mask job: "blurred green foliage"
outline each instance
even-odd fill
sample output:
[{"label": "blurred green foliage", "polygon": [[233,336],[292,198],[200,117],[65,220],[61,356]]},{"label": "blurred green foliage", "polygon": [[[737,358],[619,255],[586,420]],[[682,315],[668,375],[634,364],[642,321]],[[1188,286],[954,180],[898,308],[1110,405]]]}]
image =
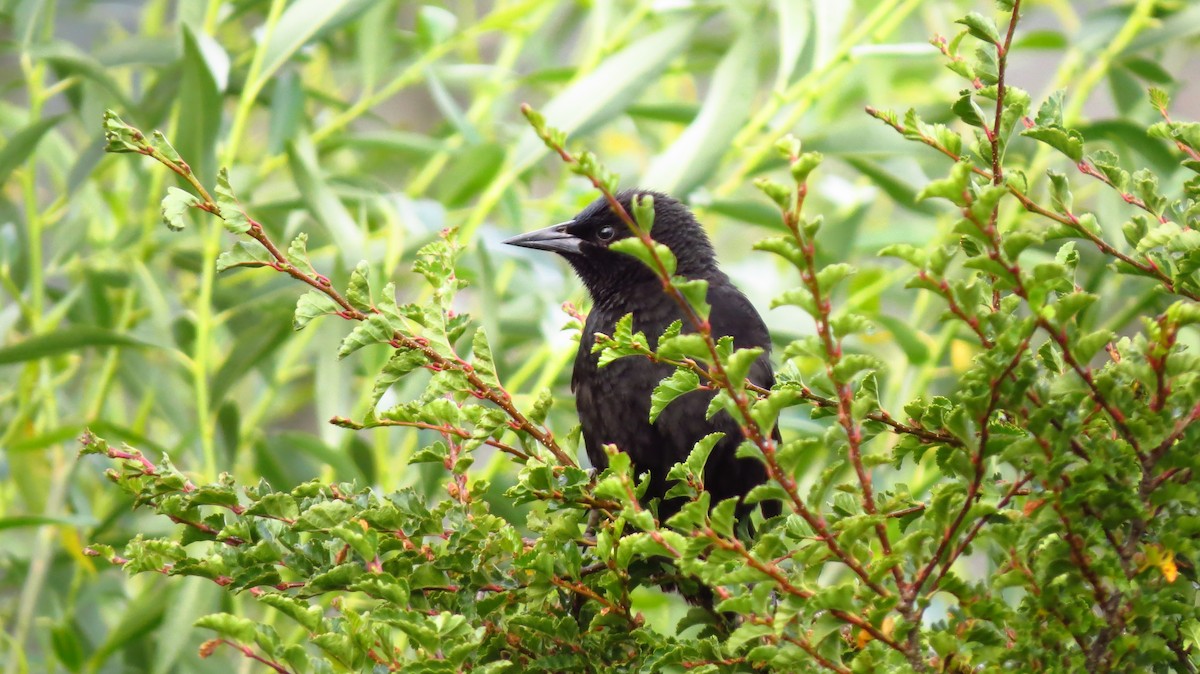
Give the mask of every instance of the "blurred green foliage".
[{"label": "blurred green foliage", "polygon": [[[103,479],[104,461],[73,459],[84,428],[164,457],[203,484],[228,471],[240,482],[289,490],[314,479],[439,497],[445,476],[440,465],[408,462],[438,435],[391,427],[356,432],[324,423],[334,415],[362,419],[376,402],[371,381],[391,353],[375,345],[337,362],[344,325],[326,320],[292,333],[296,285],[282,275],[250,270],[216,271],[229,236],[216,220],[181,207],[182,233],[163,228],[160,201],[169,188],[188,186],[149,161],[105,156],[100,114],[111,107],[139,129],[161,129],[206,186],[224,165],[247,210],[281,241],[306,231],[313,265],[345,288],[359,259],[377,288],[392,280],[404,302],[429,303],[432,296],[411,268],[419,248],[452,226],[465,246],[456,272],[470,283],[454,307],[475,317],[491,337],[497,372],[522,409],[552,390],[549,425],[565,432],[575,424],[566,372],[575,349],[560,302],[584,298],[563,264],[498,247],[501,236],[564,219],[595,196],[589,184],[564,171],[518,113],[523,100],[601,155],[625,184],[665,190],[689,201],[714,237],[727,271],[762,308],[794,278],[791,267],[750,250],[752,241],[784,231],[778,211],[751,186],[752,178],[785,168],[773,149],[780,135],[793,133],[828,158],[812,184],[807,210],[825,214],[820,263],[848,262],[860,267],[834,298],[880,327],[849,342],[893,365],[878,383],[878,400],[888,410],[953,389],[980,347],[964,324],[937,321],[946,306],[934,295],[903,288],[913,270],[874,258],[887,245],[955,244],[956,209],[916,197],[930,180],[947,174],[946,158],[910,143],[862,111],[864,106],[917,110],[926,122],[962,125],[951,111],[963,82],[927,39],[962,28],[952,22],[971,9],[990,14],[991,3],[910,0],[713,2],[462,0],[440,6],[385,0],[70,2],[0,0],[0,134],[0,601],[5,671],[202,672],[249,666],[232,650],[202,661],[194,621],[204,614],[253,610],[208,580],[125,575],[82,554],[89,541],[121,547],[137,534],[167,535],[170,524],[132,509],[132,498]],[[1008,73],[1038,101],[1065,87],[1061,123],[1168,182],[1179,168],[1173,145],[1144,132],[1160,116],[1144,94],[1148,85],[1175,91],[1200,34],[1200,7],[1182,1],[1030,4]],[[1077,282],[1097,297],[1087,327],[1128,335],[1172,303],[1153,282],[1110,273],[1095,250],[1080,244]],[[471,468],[471,478],[491,480],[490,511],[522,525],[528,511],[502,495],[517,480],[513,463],[497,451]],[[1072,195],[1103,223],[1105,240],[1121,241],[1130,206],[1097,180]],[[781,345],[814,333],[811,320],[794,306],[763,313]],[[1030,176],[1072,164],[1027,138],[1008,149]],[[636,597],[646,618],[669,632],[684,608],[660,593]],[[922,462],[895,479],[920,500],[938,480],[939,468]],[[793,409],[781,419],[786,434],[822,434],[830,423]],[[834,457],[814,444],[795,471],[814,483]],[[410,401],[425,383],[405,380],[385,401]],[[868,449],[884,454],[894,441],[883,434]],[[1196,333],[1183,331],[1179,343],[1196,348]],[[1183,102],[1172,114],[1200,117]]]}]

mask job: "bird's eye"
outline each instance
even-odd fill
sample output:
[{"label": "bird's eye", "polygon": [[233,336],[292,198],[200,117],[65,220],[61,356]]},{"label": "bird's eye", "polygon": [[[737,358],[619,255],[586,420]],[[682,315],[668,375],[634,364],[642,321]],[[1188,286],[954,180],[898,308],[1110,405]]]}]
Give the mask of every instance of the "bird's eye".
[{"label": "bird's eye", "polygon": [[599,240],[604,241],[609,241],[615,236],[615,230],[613,226],[609,225],[604,225],[597,230],[596,235]]}]

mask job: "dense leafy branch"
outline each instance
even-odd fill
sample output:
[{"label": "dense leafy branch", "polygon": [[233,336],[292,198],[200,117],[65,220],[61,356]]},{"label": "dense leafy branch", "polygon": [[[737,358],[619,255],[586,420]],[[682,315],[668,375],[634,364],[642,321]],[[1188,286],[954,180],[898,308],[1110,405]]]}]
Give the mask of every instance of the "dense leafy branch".
[{"label": "dense leafy branch", "polygon": [[[143,133],[127,125],[111,111],[105,113],[105,131],[109,152],[132,152],[148,156],[158,161],[188,182],[200,194],[199,198],[179,192],[169,193],[163,204],[163,214],[167,224],[182,229],[182,215],[188,207],[204,210],[220,218],[232,233],[246,235],[260,244],[271,255],[268,261],[236,260],[232,263],[271,267],[307,284],[333,301],[339,307],[335,314],[347,320],[366,322],[374,315],[381,316],[383,311],[373,306],[356,306],[334,288],[326,276],[316,273],[303,257],[305,269],[292,257],[280,250],[260,223],[248,216],[234,197],[226,176],[223,171],[218,189],[219,201],[215,201],[193,173],[189,165],[182,160],[162,135],[156,132],[154,142],[148,141]],[[501,386],[485,382],[470,364],[453,354],[443,354],[424,340],[407,334],[399,328],[393,328],[388,341],[394,348],[420,352],[432,369],[460,371],[472,388],[474,394],[495,404],[511,418],[514,426],[526,432],[544,446],[563,466],[576,466],[575,461],[558,444],[549,430],[533,422],[516,408],[509,393]]]},{"label": "dense leafy branch", "polygon": [[[1155,278],[1169,291],[1195,301],[1200,301],[1200,291],[1193,287],[1182,287],[1164,271],[1160,265],[1150,259],[1138,260],[1107,242],[1096,233],[1094,226],[1085,225],[1083,220],[1070,212],[1060,213],[1039,204],[1022,189],[1021,183],[1014,180],[1006,180],[1004,184],[1009,193],[1013,195],[1025,209],[1063,225],[1070,227],[1072,231],[1092,242],[1100,252],[1113,257],[1145,275]],[[923,125],[916,123],[901,122],[894,114],[868,106],[866,110],[868,114],[881,120],[908,138],[917,140],[940,152],[957,163],[965,159],[960,153],[949,147],[939,138],[923,130]],[[977,166],[971,166],[970,171],[990,181],[996,179],[993,173]],[[1080,159],[1079,171],[1092,176],[1095,168]],[[1130,203],[1136,203],[1131,199],[1125,199]]]},{"label": "dense leafy branch", "polygon": [[[745,381],[757,352],[712,334],[704,283],[678,277],[672,252],[654,240],[652,201],[620,204],[615,177],[591,153],[566,150],[566,136],[526,105],[522,110],[545,145],[598,190],[636,238],[621,249],[646,263],[684,317],[653,343],[627,317],[596,341],[601,361],[645,357],[676,368],[654,393],[652,415],[691,389],[716,392],[712,409],[736,418],[746,441],[739,451],[764,463],[770,480],[747,498],[784,501],[787,514],[738,529],[733,499],[714,504],[703,483],[711,435],[670,471],[681,512],[661,523],[641,500],[628,457],[609,446],[609,467],[595,476],[579,468],[546,422],[549,396],[523,411],[500,382],[487,337],[475,330],[466,360],[457,347],[471,324],[449,304],[463,283],[456,273],[457,246],[444,236],[422,248],[415,266],[434,297],[428,305],[397,305],[393,287],[373,294],[364,262],[342,292],[309,264],[303,235],[283,248],[241,207],[223,171],[210,192],[160,133],[149,138],[109,113],[104,122],[110,151],[147,155],[180,176],[191,190],[169,189],[161,209],[167,226],[181,229],[191,208],[219,216],[231,232],[250,238],[220,257],[219,267],[270,267],[310,286],[294,313],[297,328],[326,313],[354,322],[338,356],[375,343],[393,349],[375,382],[366,419],[333,418],[344,429],[404,428],[438,439],[418,449],[412,461],[440,464],[445,492],[432,497],[407,490],[384,496],[359,485],[313,481],[278,491],[265,482],[239,488],[231,477],[196,485],[169,463],[85,434],[84,451],[116,463],[107,475],[144,505],[181,526],[177,538],[134,538],[120,551],[98,542],[89,551],[131,572],[202,577],[288,619],[306,639],[284,638],[268,623],[228,614],[207,615],[197,625],[216,632],[205,653],[226,645],[275,672],[388,671],[988,671],[1160,671],[1194,668],[1200,635],[1192,561],[1200,554],[1194,445],[1200,441],[1200,358],[1191,352],[1199,322],[1200,179],[1184,182],[1182,199],[1168,200],[1149,171],[1128,172],[1111,151],[1084,155],[1083,137],[1065,123],[1061,95],[1051,95],[1036,112],[1007,72],[1022,12],[1020,0],[1002,0],[1004,30],[986,15],[968,14],[961,35],[933,40],[965,86],[952,106],[957,128],[869,108],[871,116],[955,161],[948,176],[929,182],[919,198],[945,200],[954,246],[893,245],[881,252],[912,265],[912,287],[932,293],[973,349],[952,380],[907,403],[898,418],[879,401],[885,363],[863,351],[872,320],[838,301],[852,266],[822,263],[823,223],[801,210],[821,184],[810,179],[821,158],[788,136],[777,145],[791,181],[762,176],[755,184],[779,207],[783,234],[757,244],[795,269],[800,282],[772,303],[799,307],[812,318],[812,332],[785,346],[779,380],[770,390]],[[1097,216],[1075,206],[1067,174],[1046,172],[1047,200],[1021,171],[1022,135],[1059,152],[1089,181],[1097,180],[1136,212],[1122,229],[1129,253],[1102,238]],[[1075,281],[1087,259],[1061,238],[1087,240],[1121,277],[1144,277],[1158,290],[1139,328],[1095,329],[1097,295]],[[530,508],[525,522],[508,522],[490,511],[487,482],[468,473],[480,447],[511,457],[521,470],[505,497]],[[664,584],[702,603],[673,631],[651,623],[638,606],[638,590]],[[1200,172],[1200,126],[1168,117],[1166,94],[1154,91],[1150,100],[1164,118],[1150,132],[1178,148],[1185,170]],[[432,373],[421,395],[385,410],[374,409],[391,385],[420,368]],[[778,442],[771,431],[795,407],[816,427]],[[908,463],[936,476],[932,487],[910,487],[896,469]],[[806,461],[831,456],[815,478]]]}]

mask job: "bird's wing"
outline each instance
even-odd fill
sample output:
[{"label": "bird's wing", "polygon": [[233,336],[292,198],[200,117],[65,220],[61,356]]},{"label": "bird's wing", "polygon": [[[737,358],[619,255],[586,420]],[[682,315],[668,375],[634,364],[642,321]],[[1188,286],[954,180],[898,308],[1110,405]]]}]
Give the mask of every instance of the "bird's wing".
[{"label": "bird's wing", "polygon": [[[747,377],[750,382],[767,389],[774,387],[775,379],[769,356],[771,349],[770,335],[762,318],[749,300],[731,283],[713,285],[708,297],[713,309],[710,320],[715,335],[733,335],[736,348],[760,347],[765,351],[750,368]],[[713,419],[727,435],[715,449],[706,468],[706,482],[720,488],[709,487],[714,493],[714,502],[724,498],[744,494],[754,486],[766,480],[765,468],[758,461],[749,459],[733,459],[736,449],[743,439],[739,425],[723,413]],[[765,516],[770,517],[780,514],[780,504],[776,501],[765,501],[762,505]],[[782,441],[779,426],[770,430],[777,444]],[[740,506],[738,517],[742,517],[746,509]],[[722,476],[721,481],[713,480],[715,476]]]},{"label": "bird's wing", "polygon": [[734,286],[727,281],[710,284],[708,300],[712,308],[709,319],[714,336],[732,336],[736,348],[763,347],[764,352],[750,369],[748,377],[751,382],[766,389],[774,385],[774,376],[769,357],[771,346],[770,336],[763,320],[751,302]]},{"label": "bird's wing", "polygon": [[[724,432],[725,436],[714,449],[705,474],[722,476],[709,487],[716,499],[742,494],[765,478],[761,465],[754,461],[735,459],[735,449],[743,440],[739,424],[724,411],[705,422],[705,412],[713,396],[711,392],[697,391],[682,396],[668,405],[655,425],[664,440],[663,446],[670,449],[671,457],[663,457],[665,467],[686,458],[694,443],[710,432]],[[750,369],[747,377],[755,384],[768,388],[774,384],[774,376],[769,358],[770,340],[766,326],[755,308],[741,292],[725,279],[711,281],[708,297],[711,308],[709,319],[714,336],[732,336],[736,348],[760,347],[765,350]]]}]

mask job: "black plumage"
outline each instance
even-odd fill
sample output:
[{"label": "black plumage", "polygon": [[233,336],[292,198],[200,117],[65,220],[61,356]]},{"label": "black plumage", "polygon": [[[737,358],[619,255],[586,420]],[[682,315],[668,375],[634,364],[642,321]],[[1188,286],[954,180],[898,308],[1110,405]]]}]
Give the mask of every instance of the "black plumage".
[{"label": "black plumage", "polygon": [[[694,330],[675,301],[665,293],[657,276],[641,261],[608,248],[612,242],[633,235],[603,197],[586,207],[571,221],[511,238],[505,243],[556,252],[569,262],[589,292],[594,305],[586,320],[572,378],[586,451],[593,465],[603,469],[608,463],[602,446],[612,443],[630,456],[636,473],[649,472],[650,483],[643,500],[661,499],[668,490],[667,474],[672,465],[685,459],[697,441],[709,433],[725,432],[706,463],[704,482],[714,504],[726,498],[741,497],[767,478],[761,462],[734,456],[743,437],[735,420],[722,410],[709,421],[704,415],[714,392],[694,391],[671,402],[652,425],[648,419],[652,390],[675,369],[642,357],[623,357],[600,369],[592,349],[596,333],[612,334],[616,321],[631,312],[635,331],[643,331],[652,345],[673,320],[683,320],[685,333]],[[762,347],[765,351],[749,371],[750,382],[769,388],[775,381],[769,358],[770,340],[765,324],[753,306],[718,267],[713,248],[705,232],[686,206],[663,194],[629,189],[616,197],[629,213],[634,194],[652,194],[656,212],[651,237],[670,248],[677,260],[677,274],[690,279],[706,279],[713,337],[732,336],[736,348]],[[659,506],[659,517],[664,520],[683,506],[681,499],[672,499]],[[765,502],[764,511],[768,516],[778,513],[778,502]],[[750,508],[738,507],[739,518]]]}]

